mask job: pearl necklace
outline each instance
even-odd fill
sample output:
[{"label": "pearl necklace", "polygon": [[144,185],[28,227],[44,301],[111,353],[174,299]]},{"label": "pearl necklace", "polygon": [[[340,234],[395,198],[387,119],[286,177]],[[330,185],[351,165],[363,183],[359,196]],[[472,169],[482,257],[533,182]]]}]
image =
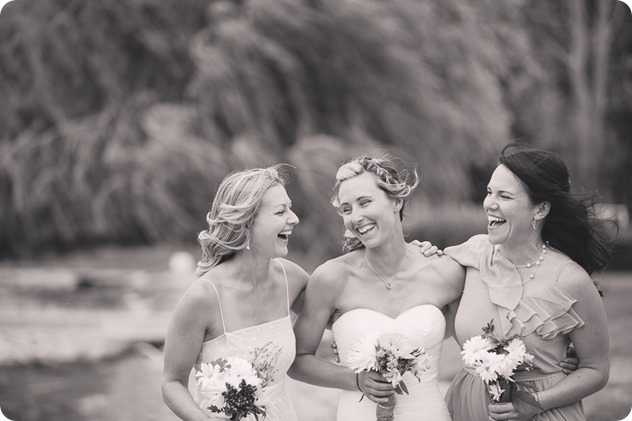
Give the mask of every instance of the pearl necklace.
[{"label": "pearl necklace", "polygon": [[542,263],[547,252],[547,244],[543,244],[541,247],[541,251],[540,255],[536,261],[535,262],[529,263],[522,265],[515,265],[516,269],[523,268],[529,268],[534,267],[534,268],[533,272],[529,275],[529,280],[533,279],[538,268],[541,264]]},{"label": "pearl necklace", "polygon": [[368,257],[365,253],[365,258],[366,262],[369,267],[384,283],[387,290],[391,290],[392,288],[392,282],[397,276],[401,268],[402,267],[406,256],[403,257],[394,275],[388,280],[382,276],[379,272],[377,272],[369,262]]}]

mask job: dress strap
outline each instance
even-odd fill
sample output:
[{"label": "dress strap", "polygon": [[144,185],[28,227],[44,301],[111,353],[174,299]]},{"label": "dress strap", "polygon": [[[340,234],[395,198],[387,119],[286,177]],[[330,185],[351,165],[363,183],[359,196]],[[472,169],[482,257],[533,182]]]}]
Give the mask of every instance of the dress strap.
[{"label": "dress strap", "polygon": [[275,261],[280,265],[283,271],[286,289],[286,293],[287,311],[287,315],[290,316],[290,310],[289,293],[289,289],[286,272],[284,267],[282,263],[278,260],[276,259],[272,259]]},{"label": "dress strap", "polygon": [[221,303],[220,299],[219,294],[215,286],[210,280],[203,278],[204,280],[210,284],[215,292],[217,299],[220,315],[221,320],[224,334],[226,333],[226,330],[224,320]]}]

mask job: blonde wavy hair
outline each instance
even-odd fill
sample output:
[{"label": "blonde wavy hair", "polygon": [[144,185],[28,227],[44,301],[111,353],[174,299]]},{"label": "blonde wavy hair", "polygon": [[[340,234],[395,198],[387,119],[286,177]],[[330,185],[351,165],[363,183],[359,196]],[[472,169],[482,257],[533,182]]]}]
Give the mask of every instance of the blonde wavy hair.
[{"label": "blonde wavy hair", "polygon": [[[378,188],[385,192],[392,199],[397,199],[402,200],[402,206],[399,213],[400,220],[403,220],[404,213],[404,209],[407,199],[418,185],[420,181],[416,166],[409,170],[405,168],[398,170],[396,163],[401,161],[386,153],[382,153],[375,157],[364,156],[355,158],[341,166],[338,170],[336,176],[336,181],[331,194],[331,204],[338,209],[340,205],[338,196],[341,183],[347,180],[367,172],[375,175]],[[345,232],[343,251],[347,252],[364,247],[362,243],[359,239],[347,232]]]},{"label": "blonde wavy hair", "polygon": [[271,188],[277,185],[285,186],[287,178],[281,167],[285,164],[280,164],[270,167],[245,170],[229,174],[221,183],[214,198],[211,209],[205,217],[209,228],[200,232],[198,236],[198,241],[201,246],[201,258],[198,262],[195,275],[198,279],[215,266],[231,258],[237,251],[245,249],[249,243],[251,234],[250,227],[260,207],[264,195]]}]

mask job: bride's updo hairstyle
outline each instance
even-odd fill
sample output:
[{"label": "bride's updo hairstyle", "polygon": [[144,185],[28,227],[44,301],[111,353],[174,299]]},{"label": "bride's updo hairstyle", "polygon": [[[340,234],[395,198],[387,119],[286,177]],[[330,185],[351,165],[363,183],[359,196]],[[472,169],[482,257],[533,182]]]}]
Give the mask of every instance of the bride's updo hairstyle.
[{"label": "bride's updo hairstyle", "polygon": [[[398,170],[396,163],[401,161],[385,153],[375,157],[364,156],[355,158],[341,166],[338,170],[336,176],[336,181],[332,191],[331,200],[332,205],[338,209],[340,205],[338,194],[342,182],[367,172],[375,175],[378,188],[385,192],[392,200],[402,200],[402,206],[399,213],[400,220],[403,220],[404,210],[407,199],[419,183],[420,178],[415,167],[409,170],[405,168]],[[348,252],[364,247],[361,241],[346,231],[343,251]]]},{"label": "bride's updo hairstyle", "polygon": [[263,197],[269,189],[277,185],[285,186],[286,176],[281,170],[281,164],[273,167],[252,169],[231,173],[221,183],[214,198],[211,210],[207,213],[206,220],[208,224],[208,229],[200,232],[198,238],[202,253],[201,259],[197,264],[195,275],[198,279],[212,268],[229,259],[238,251],[246,248],[250,241],[251,233],[249,229],[260,207]]}]

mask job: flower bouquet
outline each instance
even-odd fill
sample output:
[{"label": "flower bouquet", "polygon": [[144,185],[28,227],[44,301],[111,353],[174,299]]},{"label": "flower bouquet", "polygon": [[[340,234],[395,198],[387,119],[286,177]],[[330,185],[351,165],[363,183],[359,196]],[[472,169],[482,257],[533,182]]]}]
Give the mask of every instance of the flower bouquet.
[{"label": "flower bouquet", "polygon": [[[398,394],[408,393],[408,389],[402,379],[403,374],[408,371],[419,379],[422,372],[430,368],[428,356],[423,348],[415,348],[404,335],[397,333],[385,333],[380,336],[368,335],[354,345],[348,359],[350,368],[357,372],[374,370],[379,373],[395,387]],[[394,410],[396,403],[395,396],[392,396],[386,406],[378,405],[376,409],[376,421],[392,421],[394,417]]]},{"label": "flower bouquet", "polygon": [[[465,342],[463,346],[462,357],[465,364],[475,369],[477,374],[486,384],[488,395],[492,403],[510,402],[515,392],[514,374],[519,369],[529,370],[534,356],[527,353],[525,345],[521,338],[517,335],[500,339],[494,332],[493,319],[482,329],[485,334],[476,336]],[[534,398],[531,404],[537,404]],[[521,399],[531,395],[525,394]]]},{"label": "flower bouquet", "polygon": [[239,421],[251,414],[259,421],[259,415],[265,416],[265,408],[258,403],[262,388],[262,377],[250,362],[236,357],[226,357],[207,363],[201,363],[200,368],[195,375],[197,384],[203,397],[200,405],[214,413],[224,414],[230,421]]}]

